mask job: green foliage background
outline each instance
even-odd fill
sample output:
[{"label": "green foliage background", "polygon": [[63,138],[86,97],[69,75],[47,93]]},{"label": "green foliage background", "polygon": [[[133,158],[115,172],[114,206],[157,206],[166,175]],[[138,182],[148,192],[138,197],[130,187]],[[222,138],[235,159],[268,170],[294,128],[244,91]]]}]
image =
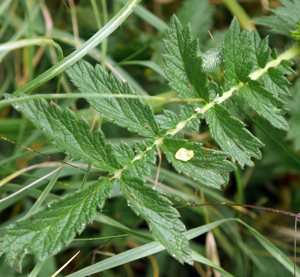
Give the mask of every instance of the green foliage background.
[{"label": "green foliage background", "polygon": [[[201,0],[181,1],[175,0],[165,4],[160,1],[143,1],[129,18],[101,44],[83,58],[94,65],[101,62],[98,56],[104,53],[105,60],[142,95],[160,96],[168,98],[177,98],[176,92],[170,90],[167,79],[161,68],[166,68],[160,53],[166,53],[163,42],[166,37],[166,29],[174,12],[184,26],[190,22],[193,38],[199,38],[200,52],[205,52],[214,47],[207,31],[211,32],[218,46],[222,43],[233,16],[236,15],[242,28],[255,27],[262,38],[268,36],[270,47],[281,53],[295,42],[286,29],[296,30],[299,1],[273,1],[269,3],[271,16],[266,17],[266,9],[258,2],[241,3],[230,1],[208,3]],[[160,169],[157,164],[151,166],[151,177],[147,180],[154,183],[158,171],[158,190],[191,203],[218,202],[234,202],[268,207],[298,213],[300,204],[299,152],[300,148],[299,113],[300,100],[298,74],[299,66],[297,60],[293,66],[294,72],[287,78],[292,84],[286,91],[276,90],[286,94],[283,98],[288,103],[285,107],[290,109],[286,117],[290,127],[290,132],[276,129],[254,112],[239,98],[226,102],[226,107],[236,117],[247,124],[247,128],[264,144],[261,160],[251,159],[255,166],[240,168],[230,175],[229,184],[221,191],[203,187],[198,188],[197,183],[182,175],[178,175],[164,157]],[[38,276],[50,276],[80,249],[80,254],[59,276],[65,276],[103,260],[109,255],[123,253],[125,257],[119,261],[120,266],[93,275],[98,276],[205,276],[203,272],[209,274],[210,269],[205,266],[208,262],[199,258],[194,267],[180,264],[164,251],[144,259],[138,259],[138,254],[133,262],[127,264],[126,257],[132,255],[124,251],[151,242],[146,223],[135,215],[128,206],[118,187],[114,187],[112,192],[106,192],[112,199],[107,199],[102,213],[97,213],[94,222],[81,234],[80,238],[98,238],[128,233],[128,236],[103,240],[75,241],[55,256],[51,256],[42,266]],[[1,1],[0,6],[0,43],[21,39],[45,35],[50,36],[61,46],[64,57],[73,52],[78,42],[84,43],[121,9],[126,2],[121,0],[107,1],[107,12],[103,1],[88,1],[80,0],[72,7],[71,2],[51,1]],[[212,231],[216,244],[214,248],[211,233],[206,232],[190,242],[191,249],[215,262],[219,260],[222,268],[235,276],[292,276],[289,271],[263,248],[254,237],[254,232],[235,221],[225,221]],[[184,205],[179,211],[187,230],[229,218],[240,219],[257,230],[259,234],[263,235],[288,256],[293,257],[294,223],[293,218],[276,213],[223,206],[193,207],[169,197],[176,207]],[[19,190],[60,166],[59,162],[49,160],[42,156],[1,140],[0,145],[0,172],[3,182],[0,187],[1,198]],[[41,56],[37,57],[40,46],[28,47],[9,52],[0,51],[0,93],[16,91],[51,67],[59,58],[54,49],[60,48],[51,42],[51,47],[47,46]],[[3,227],[30,213],[40,195],[46,195],[45,204],[74,192],[81,187],[85,172],[65,165],[50,192],[44,190],[50,181],[50,177],[12,198],[0,203],[1,223]],[[61,160],[66,158],[34,126],[9,106],[0,111],[0,135]],[[131,145],[140,139],[135,134],[99,118],[96,113],[83,99],[65,98],[56,102],[60,107],[73,109],[78,120],[82,116],[97,128],[101,128],[106,138],[114,146],[122,141]],[[202,124],[198,133],[190,126],[175,137],[203,143],[205,147],[217,149],[217,145],[213,139],[206,124]],[[182,111],[178,104],[170,102],[166,99],[151,99],[144,102],[149,102],[156,114],[162,114],[164,109],[168,109],[179,115]],[[56,93],[59,79],[55,78],[33,91],[39,94]],[[3,254],[0,258],[0,276],[21,276],[7,265]],[[37,262],[32,254],[23,260],[23,276],[31,271]],[[61,92],[78,92],[64,73],[61,84]],[[221,84],[221,73],[219,67],[208,74],[216,83]],[[14,172],[32,165],[40,165],[6,181]],[[76,9],[76,14],[79,37],[74,36],[72,8]],[[98,170],[92,169],[86,182],[92,183],[97,177]],[[273,12],[282,3],[287,7],[278,9],[279,13]],[[213,258],[205,254],[212,248]],[[282,23],[274,26],[274,17]],[[164,152],[176,151],[165,146]],[[243,112],[233,103],[237,101]],[[253,25],[252,17],[255,23],[269,26]],[[77,161],[77,166],[87,167]],[[53,28],[48,26],[52,18]],[[192,257],[197,261],[195,252]],[[95,13],[95,4],[99,10]],[[274,255],[279,254],[272,249]],[[150,250],[157,246],[151,245]]]}]

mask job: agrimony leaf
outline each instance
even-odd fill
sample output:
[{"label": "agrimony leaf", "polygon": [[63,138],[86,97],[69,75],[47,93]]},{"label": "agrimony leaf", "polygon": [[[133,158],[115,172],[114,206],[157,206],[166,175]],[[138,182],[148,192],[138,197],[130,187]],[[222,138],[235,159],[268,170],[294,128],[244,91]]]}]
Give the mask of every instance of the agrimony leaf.
[{"label": "agrimony leaf", "polygon": [[178,94],[180,98],[201,98],[206,102],[208,102],[207,74],[203,69],[203,63],[200,55],[199,44],[197,40],[193,40],[191,32],[190,26],[183,28],[178,18],[174,15],[171,20],[170,27],[167,32],[168,40],[164,40],[165,47],[168,54],[162,56],[167,67],[165,72],[170,81],[171,88]]},{"label": "agrimony leaf", "polygon": [[181,232],[185,231],[185,225],[178,219],[179,215],[178,211],[172,207],[171,201],[161,195],[151,187],[144,184],[144,183],[141,179],[123,174],[120,180],[120,189],[127,200],[128,204],[136,214],[147,221],[153,238],[161,243],[173,257],[182,263],[187,263],[193,265],[193,260],[191,256],[191,250],[188,245],[188,240]]},{"label": "agrimony leaf", "polygon": [[[29,119],[33,124],[43,131],[47,137],[60,151],[65,152],[75,159],[81,159],[84,163],[93,164],[95,167],[100,168],[104,171],[108,171],[112,172],[121,168],[121,166],[113,154],[111,145],[105,143],[105,138],[103,132],[100,130],[95,131],[92,135],[90,132],[90,127],[87,121],[82,118],[78,120],[75,115],[74,112],[67,108],[64,111],[53,102],[48,103],[45,99],[38,99],[34,101],[28,101],[18,102],[11,105]],[[4,95],[8,99],[15,98],[9,94]]]},{"label": "agrimony leaf", "polygon": [[[162,145],[162,148],[166,155],[167,160],[172,163],[173,167],[180,173],[183,173],[196,181],[199,181],[201,184],[219,189],[221,189],[221,185],[226,185],[229,179],[229,172],[234,170],[235,166],[230,162],[226,160],[227,154],[223,152],[210,149],[206,149],[202,147],[200,143],[196,142],[187,142],[183,139],[179,139],[165,138]],[[183,161],[176,159],[175,154],[182,148],[183,148],[189,151],[193,151],[194,156],[187,161]]]},{"label": "agrimony leaf", "polygon": [[228,32],[225,37],[225,45],[223,51],[223,63],[224,73],[226,78],[231,85],[236,85],[240,82],[246,83],[250,80],[249,75],[253,68],[255,60],[254,55],[254,51],[251,44],[251,40],[249,38],[249,30],[247,29],[241,32],[239,22],[235,16],[232,21]]},{"label": "agrimony leaf", "polygon": [[283,6],[275,10],[271,9],[272,15],[265,17],[258,18],[254,19],[254,22],[258,24],[264,25],[272,28],[274,32],[280,33],[285,35],[289,35],[289,30],[293,30],[297,27],[297,23],[299,19],[300,9],[300,1],[298,0],[290,1],[292,0],[280,0]]},{"label": "agrimony leaf", "polygon": [[148,177],[151,173],[151,171],[149,167],[143,160],[139,159],[140,160],[135,160],[135,161],[130,163],[129,166],[129,171],[132,176],[135,177],[142,179],[144,182],[146,178],[147,175]]},{"label": "agrimony leaf", "polygon": [[143,154],[143,159],[147,162],[155,164],[156,162],[156,156],[158,149],[156,145],[153,145],[154,141],[150,139],[143,141],[138,141],[133,143],[133,146],[137,154]]},{"label": "agrimony leaf", "polygon": [[[185,120],[186,120],[191,117],[194,113],[193,109],[190,107],[184,106],[180,106],[180,114],[182,119]],[[196,131],[199,131],[200,119],[198,118],[193,118],[187,122],[187,126]]]},{"label": "agrimony leaf", "polygon": [[[159,128],[154,116],[153,110],[149,104],[145,105],[141,99],[119,98],[100,98],[87,96],[86,98],[96,111],[97,110],[100,114],[100,115],[122,127],[128,128],[129,131],[134,132],[147,137],[156,137],[159,130]],[[76,64],[69,68],[66,72],[76,86],[80,89],[83,94],[87,93],[104,94],[129,94],[133,96],[134,92],[128,82],[123,83],[116,74],[112,73],[109,75],[99,64],[94,67],[86,61],[82,61],[78,64]]]},{"label": "agrimony leaf", "polygon": [[276,60],[278,58],[278,54],[276,49],[274,47],[271,52],[271,56],[273,60]]},{"label": "agrimony leaf", "polygon": [[289,31],[289,34],[295,38],[295,39],[300,40],[300,21],[298,21],[296,30],[294,31]]},{"label": "agrimony leaf", "polygon": [[280,64],[277,67],[277,69],[281,70],[282,74],[290,75],[295,74],[295,72],[291,67],[294,63],[288,60],[282,60]]},{"label": "agrimony leaf", "polygon": [[261,160],[261,151],[258,149],[264,145],[246,129],[244,127],[246,126],[241,121],[231,116],[230,112],[222,106],[217,104],[210,108],[206,116],[206,120],[209,125],[212,136],[221,147],[223,151],[227,152],[233,159],[233,161],[237,160],[243,168],[245,164],[253,167],[254,164],[251,160],[251,156]]},{"label": "agrimony leaf", "polygon": [[221,97],[223,94],[223,88],[218,85],[218,84],[211,80],[209,84],[209,93],[210,101],[214,101],[215,99],[216,98]]},{"label": "agrimony leaf", "polygon": [[282,115],[284,115],[286,111],[282,109],[278,108],[278,106],[281,106],[286,103],[280,99],[263,87],[261,85],[258,81],[252,81],[247,84],[245,84],[241,90],[245,99],[252,109],[259,114],[269,121],[274,127],[287,131],[289,130],[288,124]]},{"label": "agrimony leaf", "polygon": [[121,143],[120,145],[113,145],[114,152],[118,160],[119,161],[125,164],[127,164],[131,162],[134,159],[135,155],[132,148],[126,143],[122,142]]},{"label": "agrimony leaf", "polygon": [[28,254],[35,254],[39,261],[45,260],[49,255],[53,255],[57,253],[65,246],[72,242],[77,233],[81,233],[89,222],[93,221],[96,211],[96,207],[103,208],[105,201],[105,194],[111,195],[111,186],[110,181],[106,178],[102,178],[97,181],[92,183],[89,187],[81,190],[76,194],[67,196],[61,200],[52,202],[33,215],[24,218],[18,221],[14,224],[9,225],[3,229],[7,235],[2,244],[0,250],[6,253],[6,260],[10,265],[14,265],[17,271],[21,272],[22,268],[22,260]]},{"label": "agrimony leaf", "polygon": [[290,95],[290,94],[287,87],[290,83],[284,75],[283,76],[282,68],[276,68],[272,67],[268,69],[268,72],[264,73],[263,76],[264,83],[266,88],[277,96],[280,94],[286,95]]},{"label": "agrimony leaf", "polygon": [[173,112],[169,110],[163,110],[164,114],[162,115],[156,115],[155,117],[161,128],[164,129],[168,130],[169,129],[173,129],[177,127],[175,126],[179,123],[179,119],[177,115]]},{"label": "agrimony leaf", "polygon": [[264,68],[270,59],[271,51],[269,47],[268,37],[267,37],[262,40],[261,40],[259,35],[256,30],[253,30],[251,34],[250,33],[250,38],[254,46],[254,50],[256,57],[257,63],[260,68]]}]

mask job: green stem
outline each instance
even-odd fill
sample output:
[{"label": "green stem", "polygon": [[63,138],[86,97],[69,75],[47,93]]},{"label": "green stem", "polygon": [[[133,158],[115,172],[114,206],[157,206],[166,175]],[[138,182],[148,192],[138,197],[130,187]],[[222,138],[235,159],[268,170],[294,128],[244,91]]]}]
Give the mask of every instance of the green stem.
[{"label": "green stem", "polygon": [[93,165],[89,164],[87,168],[87,172],[86,172],[82,181],[82,183],[80,187],[81,190],[84,186],[84,184],[85,184],[87,179],[90,172],[91,166]]},{"label": "green stem", "polygon": [[[238,197],[237,201],[239,204],[243,204],[244,202],[244,189],[243,189],[240,175],[239,168],[237,168],[234,172],[236,184],[237,190],[237,199]],[[239,211],[237,216],[240,218],[242,214],[241,211],[240,213]]]},{"label": "green stem", "polygon": [[245,11],[236,0],[223,0],[223,1],[226,6],[230,11],[233,15],[237,17],[239,21],[242,28],[242,29],[251,28],[249,29],[254,30],[256,29],[254,25],[251,22],[251,20],[247,13]]},{"label": "green stem", "polygon": [[[108,41],[108,37],[106,37],[103,41],[101,47],[102,53],[101,64],[104,69],[105,69],[106,65],[105,66],[107,50]],[[108,21],[108,13],[107,9],[106,0],[102,0],[101,4],[102,6],[103,24],[106,24]]]},{"label": "green stem", "polygon": [[25,39],[19,40],[17,41],[0,44],[0,53],[4,52],[6,53],[20,48],[33,46],[36,45],[40,45],[38,46],[45,45],[50,45],[54,46],[57,50],[59,55],[59,60],[62,60],[63,58],[63,52],[59,44],[54,41],[51,39],[44,37],[35,37],[37,38]]},{"label": "green stem", "polygon": [[189,99],[173,98],[157,96],[138,95],[136,94],[102,94],[88,93],[84,94],[80,93],[73,93],[71,94],[42,94],[28,95],[21,97],[12,98],[3,100],[0,101],[0,105],[5,105],[20,102],[39,99],[54,99],[77,98],[89,97],[100,98],[119,98],[140,99],[145,99],[162,101],[173,102],[203,102],[203,100],[198,98],[199,99]]},{"label": "green stem", "polygon": [[46,258],[44,261],[40,262],[38,262],[28,276],[29,277],[34,277],[38,276],[39,273],[42,268],[47,260]]},{"label": "green stem", "polygon": [[94,12],[95,20],[96,18],[97,28],[100,30],[102,27],[100,15],[96,0],[91,0],[92,8]]},{"label": "green stem", "polygon": [[[30,7],[28,1],[24,1],[23,4],[24,2],[27,18],[28,32],[28,36],[29,38],[33,38],[32,21],[31,12]],[[34,51],[33,46],[30,46],[29,49],[29,81],[31,81],[32,80],[34,75],[33,60]]]}]

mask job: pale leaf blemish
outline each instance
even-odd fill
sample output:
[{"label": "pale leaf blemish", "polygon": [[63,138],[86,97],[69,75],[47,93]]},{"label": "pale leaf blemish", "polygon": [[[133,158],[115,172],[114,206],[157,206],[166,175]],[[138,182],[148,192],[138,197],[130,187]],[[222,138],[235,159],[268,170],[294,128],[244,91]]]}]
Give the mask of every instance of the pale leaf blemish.
[{"label": "pale leaf blemish", "polygon": [[181,148],[176,152],[175,157],[177,160],[186,161],[187,161],[193,158],[194,157],[194,153],[193,150],[188,150],[184,148]]}]

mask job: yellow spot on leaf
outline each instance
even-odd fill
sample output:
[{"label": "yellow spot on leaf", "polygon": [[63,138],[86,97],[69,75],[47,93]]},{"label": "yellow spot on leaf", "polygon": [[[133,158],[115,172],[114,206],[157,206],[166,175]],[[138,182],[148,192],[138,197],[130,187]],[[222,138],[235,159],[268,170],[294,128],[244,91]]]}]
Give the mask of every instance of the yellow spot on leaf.
[{"label": "yellow spot on leaf", "polygon": [[176,153],[175,156],[176,159],[183,161],[187,161],[193,158],[194,157],[194,153],[193,150],[188,150],[184,148],[180,148]]}]

